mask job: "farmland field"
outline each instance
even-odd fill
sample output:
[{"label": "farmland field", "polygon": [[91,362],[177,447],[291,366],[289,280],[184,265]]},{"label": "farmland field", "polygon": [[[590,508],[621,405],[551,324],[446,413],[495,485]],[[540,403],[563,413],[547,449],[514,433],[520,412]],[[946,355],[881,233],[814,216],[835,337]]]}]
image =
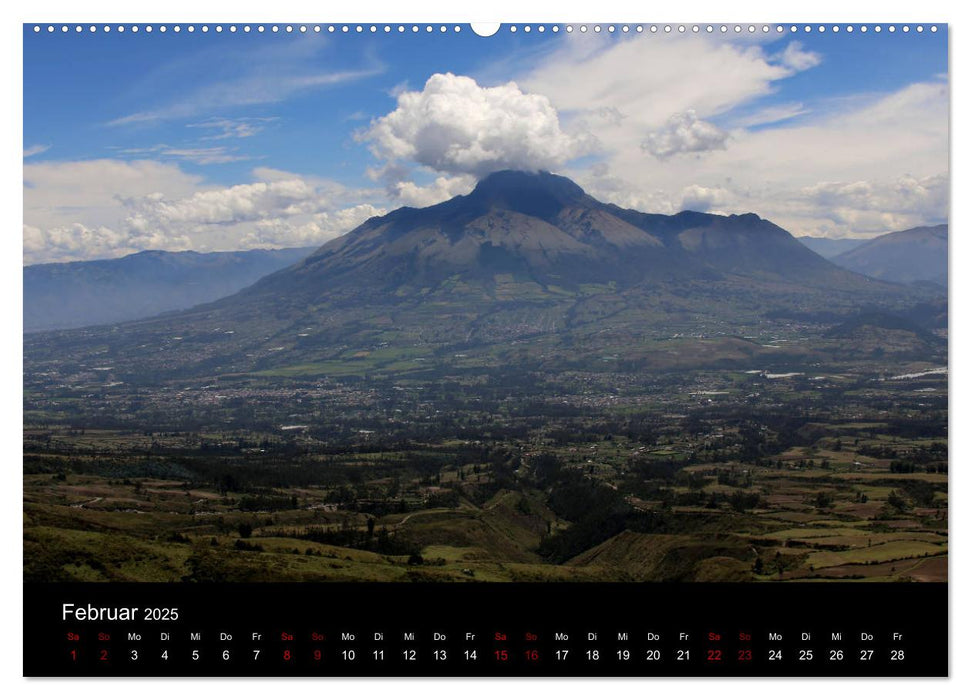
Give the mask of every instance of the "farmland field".
[{"label": "farmland field", "polygon": [[[179,410],[195,416],[193,426],[167,416],[168,390],[120,399],[140,407],[131,422],[157,421],[165,430],[103,425],[80,426],[77,403],[60,398],[30,405],[24,433],[24,517],[25,575],[28,580],[141,581],[275,580],[444,581],[616,580],[649,581],[946,580],[948,548],[946,375],[930,373],[891,382],[874,380],[859,365],[818,374],[723,371],[651,375],[635,387],[629,374],[525,376],[517,396],[516,383],[467,375],[439,384],[399,369],[393,381],[368,384],[340,375],[324,381],[291,377],[273,393],[262,387],[263,376],[222,378],[218,389],[183,391]],[[421,356],[377,353],[354,362],[412,362]],[[281,401],[292,406],[286,413],[269,414]],[[545,383],[542,402],[535,400],[537,383]],[[757,390],[761,405],[745,399]]]}]

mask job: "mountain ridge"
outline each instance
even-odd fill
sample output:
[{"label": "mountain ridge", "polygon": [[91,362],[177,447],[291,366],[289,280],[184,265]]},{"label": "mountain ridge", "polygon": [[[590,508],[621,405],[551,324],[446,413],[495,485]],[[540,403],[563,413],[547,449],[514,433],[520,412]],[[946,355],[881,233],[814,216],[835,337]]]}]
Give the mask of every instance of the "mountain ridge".
[{"label": "mountain ridge", "polygon": [[[866,278],[833,265],[795,240],[787,231],[753,213],[726,216],[689,211],[671,215],[648,214],[599,202],[566,178],[548,173],[501,172],[485,178],[471,193],[422,209],[402,208],[367,221],[290,266],[270,274],[230,296],[180,312],[112,326],[33,336],[24,351],[35,362],[69,357],[78,366],[111,364],[118,376],[136,381],[219,374],[340,372],[374,363],[391,371],[417,371],[426,362],[444,362],[454,353],[475,352],[485,363],[502,362],[578,362],[587,355],[601,356],[610,343],[626,352],[669,336],[744,336],[755,331],[770,312],[797,316],[815,308],[846,315],[865,303],[907,305],[916,291]],[[750,352],[761,352],[758,342],[738,340]]]},{"label": "mountain ridge", "polygon": [[823,237],[805,236],[798,236],[797,240],[805,246],[829,260],[838,255],[853,249],[865,243],[871,239],[859,238],[843,238],[839,239]]},{"label": "mountain ridge", "polygon": [[[485,177],[471,193],[422,209],[402,208],[380,217],[373,217],[350,232],[323,245],[288,274],[291,281],[318,273],[330,281],[342,279],[368,293],[374,288],[419,283],[421,287],[439,284],[453,274],[486,276],[508,274],[530,277],[542,285],[572,286],[612,279],[627,286],[649,279],[684,279],[753,272],[780,279],[787,275],[801,279],[824,276],[823,284],[843,283],[851,286],[860,282],[807,249],[780,227],[751,213],[727,216],[687,211],[672,215],[648,214],[597,201],[567,178],[544,172],[501,171]],[[255,287],[271,290],[284,279],[283,273],[263,279]]]},{"label": "mountain ridge", "polygon": [[24,328],[26,332],[72,328],[135,320],[191,307],[231,295],[275,270],[291,265],[315,248],[287,248],[207,253],[180,251],[147,250],[118,258],[30,265],[23,268],[24,311]]},{"label": "mountain ridge", "polygon": [[861,245],[832,258],[832,262],[852,271],[882,280],[903,283],[932,282],[946,287],[948,275],[948,224],[924,226],[889,233],[869,240]]}]

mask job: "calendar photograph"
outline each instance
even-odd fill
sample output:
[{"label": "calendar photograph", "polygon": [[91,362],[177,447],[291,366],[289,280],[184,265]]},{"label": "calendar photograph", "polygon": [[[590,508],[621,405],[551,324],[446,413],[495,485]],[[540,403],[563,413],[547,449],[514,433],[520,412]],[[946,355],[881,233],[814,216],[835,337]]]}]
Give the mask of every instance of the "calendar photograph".
[{"label": "calendar photograph", "polygon": [[948,346],[949,76],[947,25],[502,24],[487,32],[462,24],[25,24],[23,37],[23,585],[116,584],[357,584],[446,585],[468,591],[481,584],[752,584],[771,591],[804,584],[908,584],[922,591],[948,579]]}]

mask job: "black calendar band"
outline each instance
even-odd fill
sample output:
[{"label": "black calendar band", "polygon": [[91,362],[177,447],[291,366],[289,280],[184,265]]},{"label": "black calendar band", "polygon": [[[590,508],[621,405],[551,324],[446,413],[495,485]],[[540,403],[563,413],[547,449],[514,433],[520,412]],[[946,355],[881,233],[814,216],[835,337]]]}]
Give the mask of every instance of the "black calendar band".
[{"label": "black calendar band", "polygon": [[927,583],[635,584],[631,583],[457,584],[320,583],[316,584],[35,584],[25,588],[25,676],[333,676],[619,676],[642,677],[701,676],[944,676],[948,674],[947,584]]}]

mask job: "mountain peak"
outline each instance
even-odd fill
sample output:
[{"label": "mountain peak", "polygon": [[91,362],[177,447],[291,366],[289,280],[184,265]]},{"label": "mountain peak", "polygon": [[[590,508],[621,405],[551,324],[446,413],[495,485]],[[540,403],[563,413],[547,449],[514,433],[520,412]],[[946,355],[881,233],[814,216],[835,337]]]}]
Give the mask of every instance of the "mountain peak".
[{"label": "mountain peak", "polygon": [[567,177],[541,170],[529,171],[508,169],[493,172],[480,179],[474,190],[483,193],[489,193],[527,188],[556,192],[572,196],[584,196],[584,191],[579,186]]},{"label": "mountain peak", "polygon": [[302,262],[294,275],[279,273],[253,288],[260,294],[293,294],[305,289],[305,299],[316,300],[320,294],[341,291],[348,298],[393,292],[405,297],[416,289],[429,291],[460,282],[492,288],[498,278],[547,287],[571,288],[582,283],[632,285],[676,279],[709,279],[726,274],[775,279],[803,279],[825,285],[842,281],[852,286],[858,282],[804,247],[782,229],[752,213],[728,216],[687,211],[674,215],[646,214],[599,202],[568,178],[543,171],[501,170],[484,177],[471,192],[422,209],[402,208],[368,221],[351,232],[328,243]]},{"label": "mountain peak", "polygon": [[581,187],[568,178],[543,171],[529,172],[517,170],[503,170],[494,172],[481,179],[468,197],[469,202],[483,206],[509,209],[533,216],[544,218],[554,215],[566,206],[582,203],[590,199]]}]

